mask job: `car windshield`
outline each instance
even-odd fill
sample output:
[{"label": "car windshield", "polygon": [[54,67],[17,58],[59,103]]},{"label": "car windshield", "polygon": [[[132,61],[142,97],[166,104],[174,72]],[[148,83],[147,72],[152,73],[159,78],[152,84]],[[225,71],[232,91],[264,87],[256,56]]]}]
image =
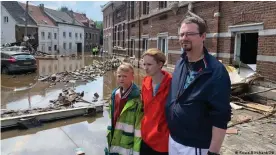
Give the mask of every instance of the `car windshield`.
[{"label": "car windshield", "polygon": [[33,59],[35,58],[31,55],[25,54],[21,54],[23,55],[13,55],[14,58],[18,60],[23,59]]}]

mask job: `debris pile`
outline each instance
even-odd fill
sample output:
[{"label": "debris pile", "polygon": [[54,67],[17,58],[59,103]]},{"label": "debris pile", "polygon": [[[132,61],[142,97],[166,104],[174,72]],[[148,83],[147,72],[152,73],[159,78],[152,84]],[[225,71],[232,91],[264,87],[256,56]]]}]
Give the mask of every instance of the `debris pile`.
[{"label": "debris pile", "polygon": [[57,73],[52,75],[41,77],[40,76],[39,81],[45,81],[52,82],[52,85],[54,85],[58,82],[69,83],[67,82],[74,83],[77,81],[82,81],[86,82],[95,80],[95,78],[96,78],[103,75],[108,71],[112,70],[118,67],[121,63],[122,62],[118,59],[113,59],[109,60],[100,62],[96,60],[93,60],[93,62],[91,65],[83,67],[83,68],[76,70],[72,72],[66,72],[68,71]]},{"label": "debris pile", "polygon": [[51,100],[48,102],[53,103],[48,106],[49,107],[43,108],[36,108],[24,110],[7,110],[1,111],[1,116],[2,118],[7,117],[12,117],[22,115],[33,114],[37,113],[50,111],[55,110],[59,110],[63,109],[74,108],[74,104],[78,102],[80,102],[92,104],[98,101],[99,96],[98,93],[95,93],[92,99],[92,102],[90,102],[83,99],[84,94],[84,90],[80,93],[74,91],[73,89],[69,88],[64,88],[60,94],[58,95],[56,100]]}]

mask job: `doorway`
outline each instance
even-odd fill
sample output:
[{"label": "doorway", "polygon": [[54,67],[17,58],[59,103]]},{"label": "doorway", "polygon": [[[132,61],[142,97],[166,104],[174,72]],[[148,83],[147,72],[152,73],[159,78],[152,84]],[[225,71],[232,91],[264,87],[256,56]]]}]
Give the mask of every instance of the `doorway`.
[{"label": "doorway", "polygon": [[77,45],[77,53],[78,55],[82,53],[82,43],[76,43]]},{"label": "doorway", "polygon": [[240,55],[240,59],[243,63],[248,64],[256,64],[257,59],[258,43],[258,33],[243,33],[245,34],[241,34],[241,40]]}]

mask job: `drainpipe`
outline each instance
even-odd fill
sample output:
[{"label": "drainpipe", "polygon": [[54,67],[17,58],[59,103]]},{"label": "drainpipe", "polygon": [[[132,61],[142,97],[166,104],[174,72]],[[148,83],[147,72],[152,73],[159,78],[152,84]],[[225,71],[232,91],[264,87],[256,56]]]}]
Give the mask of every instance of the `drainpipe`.
[{"label": "drainpipe", "polygon": [[128,3],[128,10],[127,8],[128,12],[128,18],[127,22],[128,20],[127,27],[128,32],[127,30],[128,35],[127,48],[127,52],[129,57],[130,55],[130,50],[129,52],[130,46],[130,22],[129,24],[130,18],[130,0]]},{"label": "drainpipe", "polygon": [[141,1],[139,1],[139,17],[138,15],[139,19],[138,20],[139,22],[138,26],[139,24],[139,33],[138,31],[139,35],[139,43],[138,56],[138,68],[140,68],[139,61],[140,63],[140,58],[141,50],[140,52],[141,47],[140,49],[141,43],[141,39],[140,41],[141,35],[141,29],[140,31],[141,28],[140,23],[141,23],[140,19],[141,13]]},{"label": "drainpipe", "polygon": [[[25,41],[27,44],[27,40],[25,40],[25,37],[27,37],[27,30],[28,16],[28,0],[26,4],[25,18],[25,29],[23,41]],[[26,44],[26,46],[27,46],[27,45]]]},{"label": "drainpipe", "polygon": [[112,41],[112,56],[113,54],[114,40],[114,2],[112,2],[112,36],[113,34]]}]

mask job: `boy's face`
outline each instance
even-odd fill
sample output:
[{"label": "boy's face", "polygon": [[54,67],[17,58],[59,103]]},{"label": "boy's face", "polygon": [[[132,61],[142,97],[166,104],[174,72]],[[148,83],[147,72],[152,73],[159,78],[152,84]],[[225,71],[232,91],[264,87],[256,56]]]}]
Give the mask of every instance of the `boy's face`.
[{"label": "boy's face", "polygon": [[121,71],[123,70],[118,70],[117,73],[117,81],[118,85],[125,88],[129,87],[134,79],[134,76],[132,72],[131,71],[127,72]]}]

